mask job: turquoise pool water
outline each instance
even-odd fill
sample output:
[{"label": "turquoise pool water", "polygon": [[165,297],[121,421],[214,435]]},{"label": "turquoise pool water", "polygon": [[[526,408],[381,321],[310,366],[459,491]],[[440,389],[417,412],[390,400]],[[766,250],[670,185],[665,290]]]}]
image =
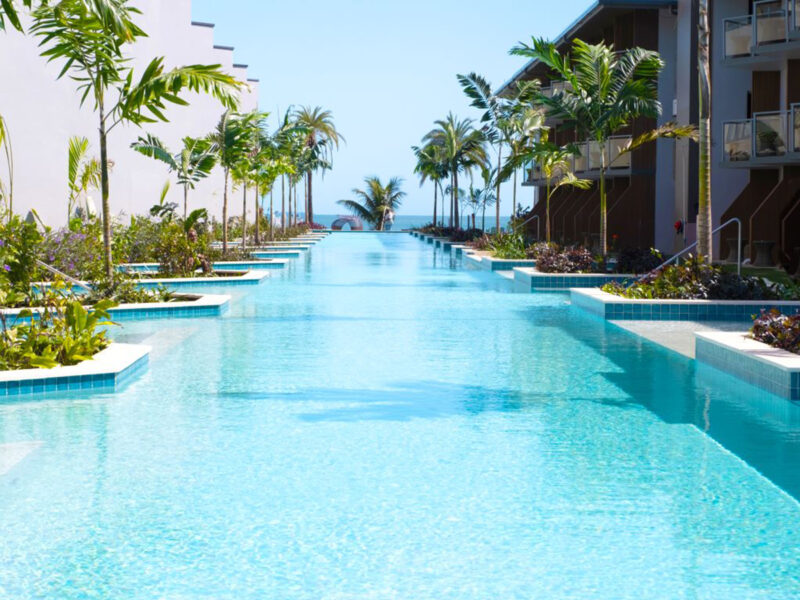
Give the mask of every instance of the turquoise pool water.
[{"label": "turquoise pool water", "polygon": [[800,597],[800,407],[662,350],[569,306],[565,295],[513,293],[513,283],[489,272],[471,271],[408,235],[334,234],[261,286],[235,289],[231,310],[222,318],[125,323],[117,338],[154,345],[149,370],[118,395],[73,394],[0,405],[0,444],[39,442],[25,459],[0,479],[0,598],[115,599],[455,599],[606,598],[779,599]]}]

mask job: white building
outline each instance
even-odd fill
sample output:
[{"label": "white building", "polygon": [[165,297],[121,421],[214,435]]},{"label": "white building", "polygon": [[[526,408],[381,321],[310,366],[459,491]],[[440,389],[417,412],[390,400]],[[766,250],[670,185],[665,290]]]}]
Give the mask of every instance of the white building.
[{"label": "white building", "polygon": [[[37,38],[10,30],[0,36],[0,74],[6,83],[0,90],[0,112],[9,126],[14,157],[14,211],[22,215],[34,208],[47,224],[58,226],[66,223],[68,194],[67,173],[68,138],[77,135],[90,139],[92,155],[99,156],[96,115],[90,102],[81,107],[75,83],[66,77],[56,80],[62,63],[48,64],[40,55]],[[115,129],[109,136],[109,158],[114,164],[110,180],[110,200],[113,213],[144,214],[157,202],[164,184],[169,178],[172,182],[168,200],[182,204],[182,190],[174,183],[164,164],[140,155],[130,148],[131,143],[146,132],[156,135],[177,152],[184,136],[203,136],[214,128],[223,112],[222,106],[210,96],[186,95],[190,107],[170,106],[166,114],[171,122],[149,125],[144,128],[128,127]],[[242,94],[240,111],[249,111],[258,107],[258,81],[247,78],[247,66],[234,63],[232,46],[215,45],[213,25],[191,21],[191,0],[136,0],[135,4],[143,13],[137,17],[140,27],[149,35],[131,47],[132,64],[138,72],[155,56],[164,56],[166,68],[192,64],[220,64],[224,70],[249,85]],[[218,168],[213,175],[199,184],[189,197],[190,208],[207,208],[212,215],[221,215],[222,173]],[[236,214],[242,210],[241,193],[231,196],[231,213]],[[99,208],[99,191],[90,194]],[[253,203],[251,194],[248,202],[252,216]]]}]

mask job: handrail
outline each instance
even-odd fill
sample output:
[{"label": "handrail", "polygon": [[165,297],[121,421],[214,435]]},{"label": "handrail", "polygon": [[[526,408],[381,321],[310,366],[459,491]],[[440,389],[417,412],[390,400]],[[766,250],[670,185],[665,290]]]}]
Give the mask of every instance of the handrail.
[{"label": "handrail", "polygon": [[92,288],[80,281],[47,264],[42,261],[37,259],[36,262],[38,265],[51,272],[63,278],[73,284],[73,285],[91,293],[93,291]]},{"label": "handrail", "polygon": [[[737,274],[741,276],[742,254],[742,224],[740,218],[732,218],[711,231],[712,236],[734,222],[738,224],[737,266]],[[685,248],[657,267],[642,276],[629,285],[627,289],[629,289],[638,283],[672,263],[676,261],[682,256],[697,246],[699,242],[697,241]]]},{"label": "handrail", "polygon": [[516,233],[519,228],[523,227],[534,219],[537,219],[537,241],[541,240],[540,239],[540,226],[541,222],[540,215],[536,214],[527,219],[526,221],[519,225],[514,225],[514,232]]}]

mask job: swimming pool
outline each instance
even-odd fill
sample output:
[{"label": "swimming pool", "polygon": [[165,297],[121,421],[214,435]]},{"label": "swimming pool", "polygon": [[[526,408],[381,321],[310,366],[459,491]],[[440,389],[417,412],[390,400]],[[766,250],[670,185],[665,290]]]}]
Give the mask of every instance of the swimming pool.
[{"label": "swimming pool", "polygon": [[0,479],[0,598],[474,599],[501,598],[797,598],[800,590],[800,407],[650,344],[569,305],[566,294],[513,293],[513,282],[485,271],[472,271],[409,235],[333,234],[263,285],[237,292],[225,317],[125,323],[117,338],[154,345],[148,372],[115,395],[67,394],[37,401],[0,404],[0,443],[37,442],[28,456]]}]

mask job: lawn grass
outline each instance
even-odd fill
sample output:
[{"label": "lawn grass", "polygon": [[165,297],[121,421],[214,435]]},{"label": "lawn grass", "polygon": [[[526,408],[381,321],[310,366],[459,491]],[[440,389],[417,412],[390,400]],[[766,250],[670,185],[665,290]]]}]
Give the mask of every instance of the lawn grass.
[{"label": "lawn grass", "polygon": [[[763,278],[779,284],[788,284],[792,283],[792,279],[782,268],[756,267],[746,265],[742,265],[742,276],[751,276]],[[724,270],[730,272],[736,272],[736,264],[725,264],[721,265]]]}]

